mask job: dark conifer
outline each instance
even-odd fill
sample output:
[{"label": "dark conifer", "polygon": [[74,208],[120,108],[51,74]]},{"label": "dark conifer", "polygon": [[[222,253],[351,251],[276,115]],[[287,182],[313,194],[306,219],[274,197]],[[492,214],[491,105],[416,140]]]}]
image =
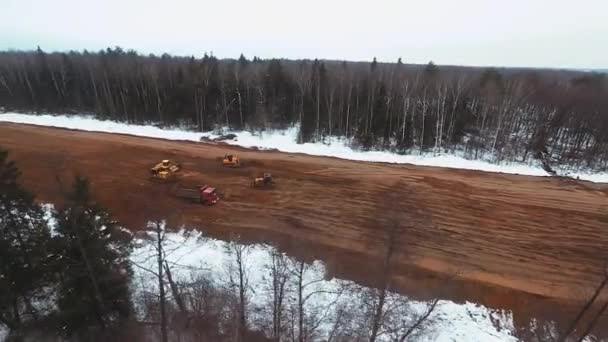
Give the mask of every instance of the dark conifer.
[{"label": "dark conifer", "polygon": [[34,203],[33,196],[18,183],[19,171],[14,162],[9,160],[7,151],[0,149],[0,323],[7,325],[13,334],[18,334],[19,330],[26,321],[38,318],[37,310],[32,304],[41,293],[42,286],[50,279],[49,270],[47,266],[47,250],[50,234],[40,206]]},{"label": "dark conifer", "polygon": [[60,278],[58,304],[62,328],[67,335],[76,334],[86,336],[88,328],[95,326],[102,329],[114,326],[132,314],[129,287],[129,279],[131,272],[128,258],[131,250],[131,235],[122,229],[109,213],[96,203],[90,191],[90,184],[86,178],[76,177],[72,191],[67,195],[65,208],[56,213],[58,253],[61,257],[59,268]]}]

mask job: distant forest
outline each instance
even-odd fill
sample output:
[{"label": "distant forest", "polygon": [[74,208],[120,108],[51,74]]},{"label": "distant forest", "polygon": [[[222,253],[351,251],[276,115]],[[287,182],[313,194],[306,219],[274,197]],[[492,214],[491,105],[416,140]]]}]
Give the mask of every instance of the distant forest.
[{"label": "distant forest", "polygon": [[93,113],[100,118],[133,123],[152,123],[164,125],[180,125],[203,131],[223,126],[239,129],[259,129],[300,124],[299,142],[317,141],[331,135],[351,138],[354,144],[363,149],[386,149],[401,153],[445,152],[456,153],[472,159],[525,162],[540,158],[545,164],[602,170],[608,169],[608,79],[605,74],[562,70],[465,67],[405,64],[399,59],[396,63],[350,62],[318,60],[248,59],[242,55],[237,59],[220,59],[206,54],[203,58],[143,55],[117,47],[95,52],[46,53],[39,48],[35,51],[0,51],[0,106],[6,111],[49,113]]}]

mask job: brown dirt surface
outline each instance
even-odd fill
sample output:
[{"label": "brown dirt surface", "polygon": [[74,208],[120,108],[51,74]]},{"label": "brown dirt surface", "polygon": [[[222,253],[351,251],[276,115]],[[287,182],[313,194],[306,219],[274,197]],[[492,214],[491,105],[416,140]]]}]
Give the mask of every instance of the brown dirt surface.
[{"label": "brown dirt surface", "polygon": [[[375,218],[382,213],[377,206],[388,193],[397,193],[403,201],[398,204],[413,222],[399,242],[409,248],[400,254],[396,274],[396,287],[423,297],[441,286],[444,296],[457,300],[469,300],[495,307],[530,310],[536,305],[547,308],[546,303],[578,303],[591,293],[602,277],[608,250],[608,185],[544,177],[521,176],[465,170],[349,161],[333,158],[254,150],[218,144],[171,141],[120,135],[0,123],[0,147],[8,149],[22,171],[22,182],[42,200],[61,204],[62,195],[75,173],[88,176],[99,201],[131,230],[142,229],[148,220],[167,219],[174,226],[183,224],[200,229],[210,236],[224,238],[237,234],[247,241],[274,243],[287,252],[303,257],[324,259],[333,275],[368,282],[377,269],[384,250],[385,235]],[[170,196],[170,184],[156,184],[149,180],[149,167],[163,159],[171,159],[181,163],[180,182],[189,185],[209,184],[223,194],[222,202],[212,207],[202,206]],[[271,171],[276,183],[271,189],[262,190],[250,188],[251,178]],[[247,167],[223,168],[217,159],[226,153],[238,155]],[[458,278],[445,288],[445,278]]]}]

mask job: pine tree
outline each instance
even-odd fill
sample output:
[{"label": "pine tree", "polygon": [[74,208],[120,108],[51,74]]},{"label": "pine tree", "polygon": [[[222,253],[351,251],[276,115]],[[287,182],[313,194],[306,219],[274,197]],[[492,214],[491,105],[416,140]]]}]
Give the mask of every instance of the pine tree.
[{"label": "pine tree", "polygon": [[87,334],[87,330],[93,327],[104,329],[109,327],[116,326],[130,316],[132,309],[130,300],[129,283],[131,272],[128,258],[132,247],[130,234],[121,229],[109,213],[93,201],[88,180],[77,176],[72,192],[66,198],[66,207],[57,213],[57,237],[58,253],[61,257],[59,266],[60,277],[58,305],[62,327],[67,335],[78,334]]},{"label": "pine tree", "polygon": [[378,62],[377,63],[377,59],[378,58],[374,57],[372,62],[371,65],[371,70],[374,71],[376,70]]},{"label": "pine tree", "polygon": [[13,334],[17,334],[23,323],[28,320],[37,318],[37,312],[32,305],[33,299],[39,292],[47,278],[48,272],[46,267],[46,248],[50,235],[40,207],[34,203],[33,196],[18,184],[19,171],[14,162],[8,160],[8,152],[0,148],[0,322],[6,325]]},{"label": "pine tree", "polygon": [[429,79],[434,78],[437,74],[439,70],[435,63],[433,61],[429,61],[429,62],[424,68],[423,72],[425,77],[426,77]]},{"label": "pine tree", "polygon": [[240,67],[242,68],[247,66],[249,62],[249,60],[241,53],[239,58],[238,61]]}]

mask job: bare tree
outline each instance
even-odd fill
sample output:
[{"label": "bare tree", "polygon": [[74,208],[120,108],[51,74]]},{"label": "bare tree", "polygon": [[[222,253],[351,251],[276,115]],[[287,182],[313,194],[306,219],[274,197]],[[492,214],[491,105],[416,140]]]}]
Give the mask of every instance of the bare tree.
[{"label": "bare tree", "polygon": [[271,301],[272,327],[270,336],[275,341],[281,341],[284,333],[284,319],[287,299],[289,288],[289,281],[291,274],[289,267],[289,258],[284,254],[280,252],[272,246],[268,251],[270,255],[270,265],[266,265],[270,273],[269,300]]},{"label": "bare tree", "polygon": [[173,242],[167,235],[167,225],[165,221],[155,221],[148,224],[148,229],[142,239],[145,245],[149,246],[149,255],[142,256],[144,260],[155,260],[154,267],[146,262],[142,263],[131,261],[133,266],[151,275],[155,280],[157,287],[150,294],[150,288],[145,284],[144,279],[141,280],[144,305],[147,317],[156,313],[158,321],[152,323],[160,326],[160,341],[168,341],[170,337],[171,323],[177,315],[184,323],[174,329],[179,337],[181,330],[189,328],[189,309],[181,289],[181,285],[178,280],[174,279],[173,272],[176,267],[183,268],[189,268],[174,262],[174,253],[178,252],[182,246]]},{"label": "bare tree", "polygon": [[231,258],[231,262],[229,266],[229,285],[231,289],[236,292],[238,299],[236,306],[237,320],[237,337],[239,341],[243,341],[247,328],[247,309],[248,303],[249,281],[247,265],[247,258],[251,247],[242,243],[241,242],[239,237],[233,237],[226,247],[226,251]]},{"label": "bare tree", "polygon": [[[369,334],[368,342],[376,342],[380,336],[386,333],[396,341],[404,341],[415,331],[421,328],[429,318],[436,307],[439,300],[435,299],[428,304],[425,310],[417,315],[409,308],[409,300],[405,297],[393,294],[390,290],[393,285],[391,282],[394,268],[400,257],[403,257],[409,253],[408,249],[407,234],[417,225],[423,225],[427,227],[431,225],[430,218],[425,212],[414,212],[414,209],[409,212],[404,212],[403,208],[414,208],[417,201],[414,188],[403,184],[396,184],[380,194],[381,201],[379,202],[377,218],[374,223],[384,235],[383,243],[385,248],[377,280],[372,289],[367,290],[364,299],[370,311]],[[396,311],[400,312],[396,316],[392,313]]]},{"label": "bare tree", "polygon": [[155,223],[156,228],[157,244],[157,257],[158,269],[157,271],[159,287],[160,313],[161,341],[166,342],[168,341],[168,334],[167,327],[166,310],[165,308],[166,304],[165,289],[163,277],[163,266],[164,262],[163,249],[162,247],[164,238],[164,230],[160,223]]},{"label": "bare tree", "polygon": [[292,337],[292,341],[304,342],[314,340],[319,328],[322,323],[326,322],[333,311],[344,290],[343,286],[329,286],[325,282],[323,269],[316,263],[310,264],[302,260],[298,260],[290,258],[289,266],[291,275],[292,287],[291,309]]},{"label": "bare tree", "polygon": [[[148,227],[150,230],[148,237],[153,237],[153,240],[148,241],[152,247],[155,253],[154,257],[156,260],[156,270],[154,270],[138,263],[132,262],[132,265],[149,273],[155,277],[157,282],[158,290],[159,320],[157,324],[160,326],[160,338],[162,342],[168,342],[168,337],[167,314],[166,308],[167,304],[167,299],[165,291],[164,268],[166,254],[164,248],[166,234],[164,221],[158,221],[154,222],[149,222]],[[147,289],[142,278],[142,290]]]}]

